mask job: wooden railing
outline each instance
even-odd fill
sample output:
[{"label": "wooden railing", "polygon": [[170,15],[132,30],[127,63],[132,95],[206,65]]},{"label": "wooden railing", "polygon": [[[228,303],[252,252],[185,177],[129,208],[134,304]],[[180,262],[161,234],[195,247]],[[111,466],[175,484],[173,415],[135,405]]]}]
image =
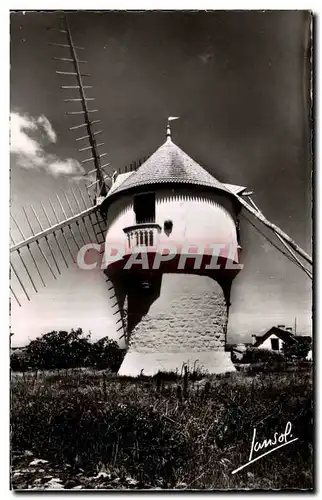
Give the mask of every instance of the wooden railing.
[{"label": "wooden railing", "polygon": [[156,245],[158,241],[158,236],[161,231],[161,227],[157,224],[153,223],[143,223],[139,224],[125,228],[123,230],[127,237],[128,247],[131,249],[138,246],[141,247],[152,247]]}]

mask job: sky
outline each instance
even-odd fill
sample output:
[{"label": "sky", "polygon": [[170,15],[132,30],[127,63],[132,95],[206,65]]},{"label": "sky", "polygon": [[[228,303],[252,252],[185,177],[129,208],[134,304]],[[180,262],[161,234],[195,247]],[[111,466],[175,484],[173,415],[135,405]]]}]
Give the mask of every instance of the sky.
[{"label": "sky", "polygon": [[[104,148],[112,171],[154,152],[164,141],[167,116],[181,116],[172,126],[172,140],[222,182],[246,186],[254,192],[253,199],[267,218],[279,226],[307,252],[311,254],[311,167],[310,160],[308,30],[309,15],[305,12],[254,11],[172,12],[79,12],[69,13],[69,20],[75,44],[86,48],[78,56],[88,61],[85,72],[91,74],[92,89],[88,95],[95,97],[91,107],[99,110],[96,117],[102,121]],[[38,206],[41,201],[48,209],[48,198],[75,185],[83,186],[82,174],[91,168],[80,164],[86,155],[77,151],[76,134],[67,129],[81,120],[65,114],[67,110],[76,110],[75,103],[65,103],[62,99],[79,96],[61,90],[60,86],[74,83],[72,77],[57,75],[56,70],[68,71],[67,66],[51,58],[67,56],[63,49],[48,46],[50,42],[65,43],[64,34],[47,29],[58,27],[61,13],[11,13],[11,212],[25,230],[21,207]],[[311,334],[311,281],[305,274],[270,245],[264,237],[242,218],[241,227],[243,269],[233,283],[228,334],[228,342],[250,341],[251,334],[258,334],[277,324],[293,325],[296,316],[298,333]],[[47,287],[20,309],[13,301],[11,315],[12,345],[21,345],[49,330],[81,327],[95,338],[112,335],[110,310],[106,305],[107,289],[103,273],[99,271],[90,273],[71,267],[56,280],[48,280]]]}]

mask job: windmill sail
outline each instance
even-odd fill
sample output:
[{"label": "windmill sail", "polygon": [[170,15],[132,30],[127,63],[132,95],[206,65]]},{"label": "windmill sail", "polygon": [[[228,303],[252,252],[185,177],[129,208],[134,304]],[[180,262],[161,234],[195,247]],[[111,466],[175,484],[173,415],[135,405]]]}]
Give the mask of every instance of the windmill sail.
[{"label": "windmill sail", "polygon": [[[50,211],[40,202],[40,212],[30,205],[29,210],[22,208],[23,220],[18,222],[15,217],[11,214],[12,223],[10,256],[11,276],[11,283],[10,288],[12,296],[21,307],[21,293],[29,302],[32,292],[38,292],[40,286],[46,286],[49,277],[54,280],[63,272],[63,268],[67,267],[76,262],[77,251],[85,244],[93,241],[99,244],[103,243],[106,227],[105,219],[100,211],[100,202],[106,195],[109,189],[106,180],[111,177],[105,171],[109,163],[102,164],[101,159],[106,157],[107,153],[100,153],[99,148],[105,144],[97,141],[97,137],[104,130],[96,130],[95,125],[101,121],[91,116],[99,110],[89,108],[88,103],[96,98],[87,96],[85,92],[93,86],[83,84],[83,78],[91,76],[87,73],[82,73],[79,66],[88,62],[78,59],[77,51],[85,49],[74,45],[67,19],[64,16],[64,29],[55,30],[65,35],[67,43],[49,43],[56,48],[67,49],[69,57],[53,57],[57,62],[70,64],[73,71],[58,69],[56,73],[67,78],[74,77],[76,81],[60,87],[64,91],[77,91],[77,96],[63,98],[66,103],[80,104],[81,109],[71,109],[65,113],[74,116],[81,115],[83,122],[70,127],[70,131],[83,131],[82,135],[76,138],[79,152],[88,156],[80,160],[82,165],[93,163],[94,169],[86,172],[84,178],[88,180],[86,194],[76,185],[77,192],[72,188],[68,194],[64,193],[55,196],[55,200],[48,200]],[[29,230],[27,235],[25,227]]]},{"label": "windmill sail", "polygon": [[248,198],[252,204],[247,203],[242,197],[235,193],[235,195],[242,205],[244,207],[262,223],[267,227],[273,231],[278,237],[302,257],[305,261],[311,265],[313,264],[312,257],[305,252],[298,244],[276,225],[268,220],[254,203],[248,195]]},{"label": "windmill sail", "polygon": [[[312,266],[313,264],[312,257],[305,252],[296,242],[277,226],[268,220],[254,202],[250,196],[251,193],[247,193],[244,188],[239,190],[233,189],[228,185],[224,185],[232,192],[233,192],[244,208],[265,226],[269,228],[286,249],[287,253],[284,252],[280,247],[273,243],[262,233],[243,213],[243,218],[246,220],[259,232],[282,253],[288,257],[291,262],[292,262],[304,271],[307,276],[312,280],[313,276],[311,270],[307,269],[306,265],[300,260],[300,257]],[[233,186],[233,188],[238,188],[238,186]],[[248,198],[248,203],[244,198]]]},{"label": "windmill sail", "polygon": [[99,204],[93,206],[89,197],[84,194],[78,187],[77,195],[73,188],[68,192],[57,195],[55,200],[48,200],[50,213],[41,202],[37,210],[32,206],[22,209],[23,216],[19,222],[11,213],[11,244],[10,252],[11,274],[11,287],[12,295],[20,307],[22,300],[17,297],[20,297],[22,291],[25,298],[29,301],[31,297],[31,292],[38,292],[40,287],[47,285],[49,279],[57,279],[62,273],[64,268],[68,268],[76,262],[78,250],[87,243],[94,242],[100,245],[104,242],[104,235],[106,227],[106,223],[100,212]]},{"label": "windmill sail", "polygon": [[[87,61],[78,59],[77,51],[84,51],[83,47],[75,46],[67,18],[65,15],[64,20],[64,29],[57,29],[67,37],[67,44],[57,43],[50,43],[51,46],[67,49],[70,57],[53,57],[54,60],[64,64],[68,63],[74,71],[56,70],[56,74],[69,78],[68,85],[61,85],[61,90],[70,92],[75,91],[78,93],[70,97],[63,98],[65,103],[80,104],[81,109],[71,109],[65,113],[71,116],[81,116],[84,121],[69,127],[69,131],[76,132],[80,131],[81,135],[75,139],[82,146],[77,150],[88,155],[80,161],[82,165],[92,164],[95,167],[84,175],[89,176],[95,174],[95,180],[86,186],[95,200],[99,197],[105,197],[108,191],[106,180],[111,177],[104,170],[111,165],[107,162],[102,164],[102,157],[106,162],[107,153],[103,152],[99,149],[104,145],[104,142],[97,142],[97,136],[103,133],[103,129],[95,130],[95,125],[101,122],[99,119],[92,119],[93,115],[98,112],[98,109],[90,109],[88,103],[94,101],[95,98],[86,94],[87,89],[92,89],[92,86],[84,84],[84,78],[91,77],[90,73],[83,73],[81,70],[81,64],[87,64]],[[75,81],[71,82],[69,77],[74,77]],[[83,141],[87,141],[87,145],[84,145]]]}]

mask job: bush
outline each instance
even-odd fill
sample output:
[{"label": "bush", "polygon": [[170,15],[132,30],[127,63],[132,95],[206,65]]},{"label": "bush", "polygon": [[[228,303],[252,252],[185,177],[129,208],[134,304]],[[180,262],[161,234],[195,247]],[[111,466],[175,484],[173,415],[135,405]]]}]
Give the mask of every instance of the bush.
[{"label": "bush", "polygon": [[304,359],[306,358],[309,352],[312,347],[312,341],[311,337],[297,337],[295,340],[297,341],[292,344],[288,344],[284,343],[283,348],[283,352],[286,358],[292,358],[294,357],[297,358]]},{"label": "bush", "polygon": [[28,358],[27,354],[25,350],[19,350],[19,352],[13,351],[10,356],[10,367],[12,371],[14,371],[25,372],[28,368]]},{"label": "bush", "polygon": [[90,360],[89,365],[98,369],[108,369],[113,372],[117,372],[120,367],[123,360],[125,351],[119,348],[118,342],[112,340],[107,337],[104,337],[95,343],[91,345],[89,357]]},{"label": "bush", "polygon": [[254,347],[248,347],[242,359],[242,363],[276,363],[286,361],[282,353],[265,349],[261,349]]},{"label": "bush", "polygon": [[81,328],[74,330],[73,328],[70,332],[62,331],[52,331],[30,342],[19,356],[15,351],[11,354],[11,368],[13,371],[40,370],[55,370],[83,367],[94,367],[98,369],[107,369],[113,372],[117,372],[124,357],[124,350],[120,349],[117,343],[107,337],[101,339],[94,343],[90,342],[90,335],[84,335]]}]

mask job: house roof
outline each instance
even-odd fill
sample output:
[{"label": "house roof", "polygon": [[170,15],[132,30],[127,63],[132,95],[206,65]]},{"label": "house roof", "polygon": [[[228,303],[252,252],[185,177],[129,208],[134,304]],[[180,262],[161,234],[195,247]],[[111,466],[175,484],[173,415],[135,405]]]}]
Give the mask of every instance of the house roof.
[{"label": "house roof", "polygon": [[198,186],[202,186],[222,191],[235,198],[234,193],[244,189],[242,186],[235,186],[230,190],[228,186],[219,181],[199,164],[190,157],[182,150],[168,137],[165,143],[161,146],[135,171],[131,173],[114,187],[113,185],[107,197],[109,199],[120,193],[128,191],[138,187],[159,184],[173,183],[188,184]]},{"label": "house roof", "polygon": [[24,356],[26,353],[26,346],[22,347],[11,347],[11,354],[13,354],[13,353],[19,357]]},{"label": "house roof", "polygon": [[237,350],[237,352],[240,348],[245,347],[246,349],[253,346],[252,342],[245,342],[241,343],[237,343],[239,344],[233,343],[226,343],[225,348],[226,351]]}]

